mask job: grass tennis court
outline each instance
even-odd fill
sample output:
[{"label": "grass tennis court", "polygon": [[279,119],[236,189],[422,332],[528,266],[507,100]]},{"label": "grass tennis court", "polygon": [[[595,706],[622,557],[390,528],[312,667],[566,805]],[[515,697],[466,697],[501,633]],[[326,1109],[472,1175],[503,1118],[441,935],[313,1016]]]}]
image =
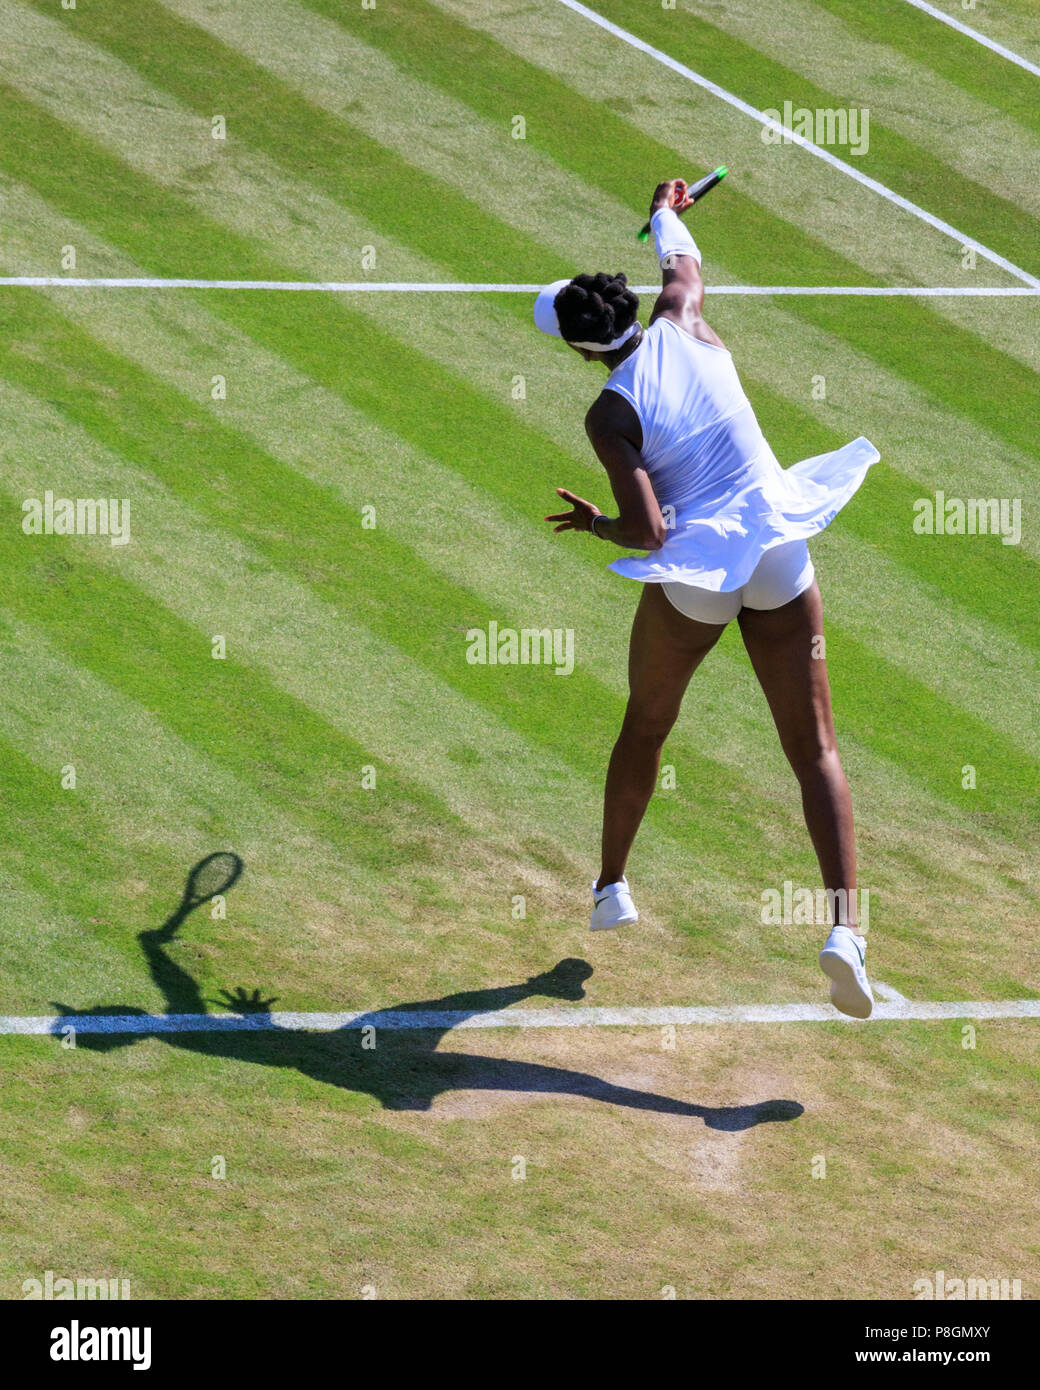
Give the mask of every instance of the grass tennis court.
[{"label": "grass tennis court", "polygon": [[[553,537],[542,520],[560,486],[609,501],[581,422],[601,378],[532,328],[530,294],[0,287],[2,873],[0,1015],[225,1010],[259,992],[283,1011],[501,1007],[672,1006],[824,1002],[816,927],[762,925],[763,892],[818,879],[796,789],[735,630],[697,672],[631,864],[643,920],[629,936],[586,932],[606,760],[625,706],[625,647],[637,594],[586,536]],[[521,285],[600,268],[655,282],[656,260],[635,238],[657,179],[729,165],[727,181],[691,215],[709,287],[706,316],[730,347],[767,437],[784,465],[866,433],[882,453],[861,492],[812,547],[827,612],[827,655],[870,909],[872,970],[909,1000],[1037,1000],[1038,581],[1036,392],[1040,296],[872,297],[711,293],[733,286],[1019,288],[1040,282],[1040,80],[902,1],[794,0],[784,6],[595,0],[597,14],[756,108],[869,108],[870,151],[836,156],[1017,268],[1017,275],[797,145],[766,145],[759,122],[558,1],[382,0],[129,0],[63,11],[50,0],[0,0],[6,52],[0,62],[0,275]],[[910,1297],[914,1280],[937,1269],[1020,1280],[1033,1298],[1039,1238],[1031,1211],[1039,1056],[1036,1020],[835,1023],[400,1034],[365,1052],[358,1033],[78,1039],[0,1036],[5,1166],[0,1294],[42,1273],[126,1276],[140,1298],[381,1297],[723,1298]],[[137,939],[171,917],[192,864],[225,848],[245,862],[221,917],[194,911],[157,977]],[[573,632],[574,671],[468,664],[466,632],[491,624]],[[23,533],[22,500],[55,497],[127,499],[131,540]],[[917,534],[914,503],[935,497],[1020,500],[1021,537]],[[962,19],[1040,63],[1036,11],[1023,0]]]}]

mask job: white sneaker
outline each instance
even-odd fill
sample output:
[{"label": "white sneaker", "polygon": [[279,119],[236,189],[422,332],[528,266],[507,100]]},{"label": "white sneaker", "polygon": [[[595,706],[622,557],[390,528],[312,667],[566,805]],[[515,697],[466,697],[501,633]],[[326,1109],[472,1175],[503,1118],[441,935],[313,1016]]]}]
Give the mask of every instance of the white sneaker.
[{"label": "white sneaker", "polygon": [[607,930],[638,922],[638,914],[630,894],[626,878],[622,877],[620,881],[597,889],[594,882],[592,886],[594,904],[590,920],[590,930]]},{"label": "white sneaker", "polygon": [[830,999],[836,1009],[852,1018],[867,1019],[871,1014],[874,1000],[865,970],[865,938],[854,933],[846,925],[835,925],[818,957],[820,967],[830,979]]}]

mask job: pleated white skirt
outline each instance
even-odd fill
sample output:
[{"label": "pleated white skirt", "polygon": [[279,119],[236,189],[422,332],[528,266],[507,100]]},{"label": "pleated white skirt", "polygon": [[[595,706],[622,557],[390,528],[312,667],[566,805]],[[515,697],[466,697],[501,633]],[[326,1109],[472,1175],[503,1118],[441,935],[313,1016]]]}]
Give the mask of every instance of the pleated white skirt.
[{"label": "pleated white skirt", "polygon": [[645,557],[622,557],[608,567],[627,578],[653,583],[674,581],[721,593],[740,588],[749,580],[763,554],[782,543],[798,539],[807,540],[827,527],[859,488],[870,466],[881,456],[867,438],[860,437],[841,448],[782,469],[767,444],[729,491],[698,508],[695,514],[678,509],[673,530],[661,548]]}]

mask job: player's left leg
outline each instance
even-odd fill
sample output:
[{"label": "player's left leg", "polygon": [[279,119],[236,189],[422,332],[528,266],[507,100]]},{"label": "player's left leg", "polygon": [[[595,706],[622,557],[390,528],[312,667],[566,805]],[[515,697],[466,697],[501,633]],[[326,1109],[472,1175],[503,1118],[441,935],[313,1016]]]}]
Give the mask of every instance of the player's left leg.
[{"label": "player's left leg", "polygon": [[[629,698],[622,727],[610,759],[605,788],[601,872],[595,886],[594,897],[622,883],[628,855],[656,783],[662,746],[676,719],[692,673],[721,636],[727,620],[711,623],[696,621],[678,610],[656,583],[645,584],[633,624],[629,654]],[[605,927],[624,924],[605,901],[600,916]],[[634,910],[623,919],[635,920]]]}]

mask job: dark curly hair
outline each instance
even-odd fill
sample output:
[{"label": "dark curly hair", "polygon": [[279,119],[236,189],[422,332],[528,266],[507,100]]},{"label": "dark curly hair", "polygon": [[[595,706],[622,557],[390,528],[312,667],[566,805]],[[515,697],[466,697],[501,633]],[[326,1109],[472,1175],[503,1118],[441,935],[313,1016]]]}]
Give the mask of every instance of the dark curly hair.
[{"label": "dark curly hair", "polygon": [[553,302],[563,339],[572,342],[610,343],[626,331],[635,321],[639,304],[638,296],[627,288],[627,277],[621,273],[613,275],[602,272],[593,275],[578,275],[559,291]]}]

